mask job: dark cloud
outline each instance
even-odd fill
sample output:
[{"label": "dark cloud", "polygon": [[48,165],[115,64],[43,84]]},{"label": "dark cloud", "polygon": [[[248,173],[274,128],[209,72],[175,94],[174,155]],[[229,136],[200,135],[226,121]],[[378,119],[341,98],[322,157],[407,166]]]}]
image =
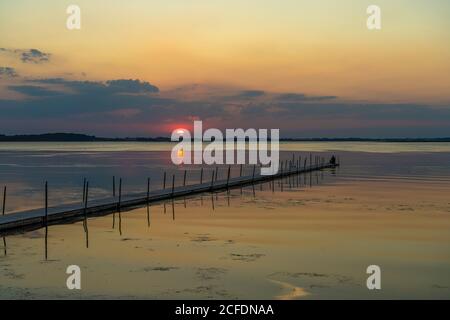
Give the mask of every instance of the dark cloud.
[{"label": "dark cloud", "polygon": [[17,77],[18,75],[15,69],[10,67],[0,67],[0,78],[4,77],[6,78],[10,78]]},{"label": "dark cloud", "polygon": [[119,91],[122,90],[126,92],[133,93],[155,93],[159,92],[159,89],[155,86],[154,86],[147,82],[142,82],[138,80],[134,80],[130,79],[127,80],[121,79],[119,80],[111,80],[106,82],[110,89]]},{"label": "dark cloud", "polygon": [[12,90],[16,92],[24,94],[29,96],[40,97],[62,94],[62,93],[57,91],[51,90],[45,87],[39,86],[19,85],[15,85],[13,86],[8,86],[8,89]]},{"label": "dark cloud", "polygon": [[68,80],[61,78],[48,78],[46,79],[37,79],[27,80],[30,82],[52,85],[61,85],[74,90],[81,94],[121,94],[134,94],[157,93],[159,92],[159,88],[153,85],[148,82],[137,80],[125,79],[109,80],[105,82],[87,81],[80,81]]},{"label": "dark cloud", "polygon": [[246,91],[242,91],[235,97],[246,98],[254,98],[263,96],[265,93],[265,91],[257,90],[244,90]]},{"label": "dark cloud", "polygon": [[0,52],[11,54],[17,57],[24,63],[31,63],[38,64],[45,63],[50,61],[51,54],[40,51],[41,50],[30,48],[32,49],[16,49],[4,48],[0,48]]},{"label": "dark cloud", "polygon": [[[374,137],[397,136],[429,136],[438,134],[450,136],[450,106],[440,108],[417,104],[372,103],[360,104],[343,102],[333,96],[307,96],[301,93],[275,94],[258,90],[229,92],[225,94],[219,91],[193,99],[197,95],[185,94],[192,99],[185,99],[182,95],[156,94],[160,90],[155,86],[145,81],[124,79],[109,80],[104,82],[71,80],[63,78],[28,79],[22,85],[10,85],[8,89],[25,94],[26,98],[12,100],[0,99],[0,123],[3,130],[17,123],[28,122],[42,127],[44,131],[52,131],[53,126],[63,123],[74,125],[90,125],[92,129],[88,133],[96,134],[98,126],[108,127],[111,136],[123,134],[128,135],[137,135],[147,132],[136,128],[137,123],[146,128],[156,127],[164,123],[191,123],[194,117],[224,128],[243,127],[253,127],[280,128],[282,136],[370,136]],[[166,135],[170,132],[160,132],[158,134]],[[114,124],[120,124],[120,130]]]},{"label": "dark cloud", "polygon": [[38,64],[41,63],[48,62],[50,58],[50,54],[42,52],[36,49],[28,49],[30,50],[23,51],[21,54],[21,58],[22,62],[27,63],[34,63]]},{"label": "dark cloud", "polygon": [[152,93],[159,91],[156,87],[147,82],[135,80],[110,80],[105,82],[85,81],[76,81],[59,78],[51,78],[47,79],[35,79],[27,80],[28,85],[17,85],[7,87],[11,90],[25,94],[33,99],[7,100],[0,100],[0,117],[6,117],[18,119],[30,118],[37,119],[66,119],[76,116],[96,116],[99,122],[112,120],[116,120],[128,111],[132,109],[131,116],[127,116],[127,121],[149,121],[161,122],[168,118],[177,119],[195,116],[209,117],[218,116],[224,117],[226,112],[223,106],[217,106],[205,101],[188,102],[167,98],[162,98]]},{"label": "dark cloud", "polygon": [[291,93],[284,93],[276,96],[274,100],[276,101],[287,102],[309,101],[320,101],[336,99],[338,98],[335,96],[306,96],[305,94]]}]

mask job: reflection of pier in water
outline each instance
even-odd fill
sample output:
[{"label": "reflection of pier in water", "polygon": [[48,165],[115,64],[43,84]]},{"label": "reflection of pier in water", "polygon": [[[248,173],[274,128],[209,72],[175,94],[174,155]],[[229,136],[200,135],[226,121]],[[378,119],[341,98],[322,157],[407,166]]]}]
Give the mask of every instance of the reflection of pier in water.
[{"label": "reflection of pier in water", "polygon": [[[171,188],[150,192],[150,179],[147,180],[147,190],[145,194],[138,194],[122,196],[122,178],[119,182],[119,195],[116,199],[115,178],[113,178],[113,199],[103,200],[94,200],[88,204],[89,182],[84,179],[83,184],[83,194],[82,207],[72,208],[68,205],[50,208],[48,206],[48,198],[47,183],[45,190],[45,208],[5,215],[6,186],[3,195],[3,215],[0,219],[0,230],[2,234],[4,249],[4,255],[7,255],[6,235],[19,233],[25,231],[34,230],[45,227],[45,259],[48,259],[48,230],[50,225],[82,221],[85,235],[85,246],[89,249],[89,241],[88,218],[107,215],[112,213],[112,228],[115,229],[116,212],[118,216],[118,231],[122,236],[122,211],[129,211],[146,205],[147,213],[147,227],[151,226],[150,213],[151,204],[162,203],[165,215],[167,199],[171,202],[172,219],[175,220],[176,199],[182,199],[184,208],[188,208],[186,199],[198,195],[202,207],[204,203],[202,194],[210,191],[212,211],[216,210],[219,199],[219,193],[225,193],[227,206],[230,206],[231,199],[230,190],[235,189],[240,189],[239,193],[242,198],[244,187],[251,187],[252,196],[256,198],[256,190],[255,186],[259,184],[259,191],[269,190],[275,194],[277,182],[279,191],[283,192],[308,185],[312,187],[314,183],[319,185],[319,179],[324,179],[323,171],[331,168],[331,173],[335,175],[335,169],[339,167],[338,163],[325,163],[324,159],[316,157],[313,164],[310,156],[310,166],[306,165],[306,158],[302,169],[300,160],[281,163],[281,170],[275,175],[269,176],[255,175],[256,166],[253,167],[253,172],[251,176],[242,176],[242,165],[240,171],[241,176],[234,178],[230,177],[230,167],[228,167],[228,175],[226,180],[217,180],[219,167],[216,167],[212,172],[210,182],[191,185],[186,185],[186,170],[184,173],[183,186],[175,187],[175,175],[173,175]],[[203,171],[202,167],[200,182],[203,182]],[[166,187],[166,182],[164,178],[164,187]]]}]

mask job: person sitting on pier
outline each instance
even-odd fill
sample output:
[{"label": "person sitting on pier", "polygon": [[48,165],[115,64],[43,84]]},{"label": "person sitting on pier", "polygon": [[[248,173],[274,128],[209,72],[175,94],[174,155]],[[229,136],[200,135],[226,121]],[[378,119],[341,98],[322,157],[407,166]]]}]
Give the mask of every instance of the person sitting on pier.
[{"label": "person sitting on pier", "polygon": [[333,155],[330,160],[329,163],[333,165],[337,164],[336,163],[336,159],[334,155]]}]

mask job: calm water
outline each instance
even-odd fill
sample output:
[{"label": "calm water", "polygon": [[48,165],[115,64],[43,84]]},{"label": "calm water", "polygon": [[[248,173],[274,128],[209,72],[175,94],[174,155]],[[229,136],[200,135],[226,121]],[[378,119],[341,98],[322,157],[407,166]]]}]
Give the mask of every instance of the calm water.
[{"label": "calm water", "polygon": [[[44,231],[40,230],[6,237],[6,248],[0,252],[0,298],[197,298],[316,299],[341,298],[450,298],[450,144],[332,143],[282,143],[282,158],[290,159],[293,151],[303,157],[310,153],[327,157],[334,153],[340,154],[342,165],[340,169],[296,177],[290,181],[276,182],[274,191],[268,184],[213,195],[209,194],[160,204],[123,213],[88,220],[88,234],[81,223],[50,226],[48,238],[48,259],[44,260]],[[162,172],[175,173],[181,183],[182,171],[187,169],[189,183],[198,182],[200,166],[173,167],[170,162],[170,144],[158,143],[37,143],[0,143],[0,186],[8,184],[7,213],[22,209],[42,206],[43,181],[49,180],[51,205],[81,200],[82,178],[87,177],[92,185],[92,197],[110,196],[112,175],[124,177],[124,193],[145,190],[146,177],[152,177],[152,187],[159,188],[162,183]],[[80,265],[82,272],[82,291],[67,291],[65,269],[70,264]],[[382,290],[374,292],[366,288],[366,268],[373,263],[382,268]],[[221,166],[221,175],[225,178],[226,168]]]}]

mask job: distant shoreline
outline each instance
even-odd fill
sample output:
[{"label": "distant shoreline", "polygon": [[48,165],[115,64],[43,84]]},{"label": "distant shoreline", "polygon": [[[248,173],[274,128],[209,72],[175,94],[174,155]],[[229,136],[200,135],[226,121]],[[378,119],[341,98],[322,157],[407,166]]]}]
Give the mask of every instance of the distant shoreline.
[{"label": "distant shoreline", "polygon": [[[47,134],[25,135],[0,135],[0,142],[172,142],[169,137],[138,137],[116,138],[98,137],[89,135],[69,133],[49,133]],[[281,138],[279,142],[450,142],[450,137],[424,138],[358,138],[350,137],[348,138]]]}]

